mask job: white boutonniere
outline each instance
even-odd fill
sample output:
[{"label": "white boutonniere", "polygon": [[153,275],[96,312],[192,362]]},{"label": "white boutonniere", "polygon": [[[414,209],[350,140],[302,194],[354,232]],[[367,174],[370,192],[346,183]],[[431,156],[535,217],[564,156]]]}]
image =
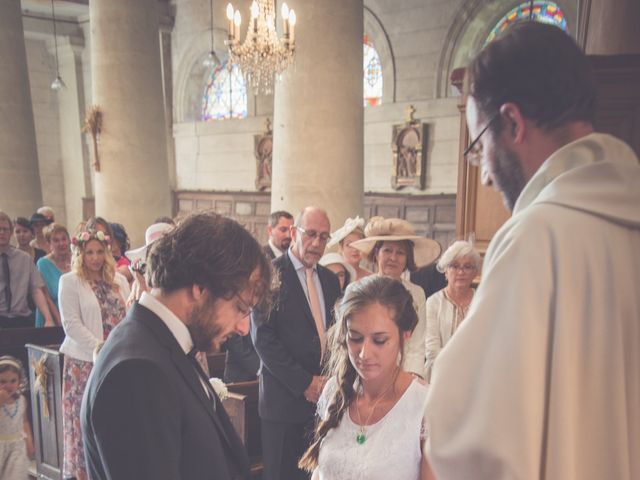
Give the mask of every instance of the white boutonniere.
[{"label": "white boutonniere", "polygon": [[209,379],[210,384],[214,390],[221,401],[223,401],[229,396],[229,392],[225,383],[219,378],[214,377]]}]

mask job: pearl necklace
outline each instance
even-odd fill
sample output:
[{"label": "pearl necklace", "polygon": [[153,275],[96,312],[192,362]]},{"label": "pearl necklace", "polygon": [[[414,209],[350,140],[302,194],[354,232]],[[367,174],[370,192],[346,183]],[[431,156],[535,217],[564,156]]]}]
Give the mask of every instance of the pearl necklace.
[{"label": "pearl necklace", "polygon": [[12,420],[16,416],[18,412],[19,402],[15,400],[14,405],[13,413],[12,414],[4,403],[2,406],[2,410],[4,411],[5,415],[11,418]]},{"label": "pearl necklace", "polygon": [[[390,384],[378,398],[374,403],[371,411],[369,415],[364,423],[362,422],[359,408],[357,398],[355,402],[356,412],[357,413],[359,426],[358,433],[356,436],[356,442],[361,445],[365,443],[366,439],[366,425],[372,417],[379,403],[386,395],[394,385],[398,375],[400,369],[397,369]],[[359,391],[359,395],[363,396],[364,394],[362,386],[360,386]]]}]

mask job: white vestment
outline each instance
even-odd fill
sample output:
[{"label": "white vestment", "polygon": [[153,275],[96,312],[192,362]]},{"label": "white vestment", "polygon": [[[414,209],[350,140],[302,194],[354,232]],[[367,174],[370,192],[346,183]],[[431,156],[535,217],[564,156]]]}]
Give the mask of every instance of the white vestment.
[{"label": "white vestment", "polygon": [[427,447],[430,463],[438,479],[640,480],[640,168],[637,157],[627,145],[609,135],[591,134],[567,145],[552,154],[526,185],[514,208],[513,217],[498,231],[487,250],[483,277],[467,317],[436,360],[426,410],[429,439]]}]

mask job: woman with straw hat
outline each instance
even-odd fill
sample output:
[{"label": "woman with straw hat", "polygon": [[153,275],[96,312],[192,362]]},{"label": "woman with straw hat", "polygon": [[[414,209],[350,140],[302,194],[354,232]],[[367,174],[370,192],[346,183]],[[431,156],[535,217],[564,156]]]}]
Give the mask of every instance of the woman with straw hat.
[{"label": "woman with straw hat", "polygon": [[401,281],[407,290],[411,293],[418,316],[418,322],[407,343],[403,365],[404,369],[424,378],[426,353],[425,349],[426,329],[426,299],[423,289],[404,278],[404,271],[413,271],[422,266],[430,264],[440,255],[441,247],[435,240],[416,235],[413,227],[408,221],[397,218],[386,219],[379,217],[372,217],[364,230],[365,238],[352,243],[351,246],[357,249],[367,256],[369,260],[377,266],[377,274],[390,277]]},{"label": "woman with straw hat", "polygon": [[331,234],[331,239],[327,245],[326,252],[337,252],[343,257],[344,261],[350,265],[355,272],[355,276],[352,276],[350,281],[353,282],[373,273],[361,267],[360,264],[362,258],[361,253],[358,249],[352,247],[352,243],[365,237],[364,231],[365,221],[357,215],[355,218],[348,218],[343,226]]}]

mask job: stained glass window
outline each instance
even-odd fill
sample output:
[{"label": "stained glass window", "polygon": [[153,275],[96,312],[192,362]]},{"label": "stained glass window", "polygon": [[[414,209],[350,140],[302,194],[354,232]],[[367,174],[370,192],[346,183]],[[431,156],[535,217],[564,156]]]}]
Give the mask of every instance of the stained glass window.
[{"label": "stained glass window", "polygon": [[383,84],[382,71],[380,58],[375,48],[365,34],[363,41],[364,53],[363,57],[364,87],[364,107],[371,105],[373,106],[382,104]]},{"label": "stained glass window", "polygon": [[[568,28],[566,18],[563,12],[556,3],[549,1],[533,1],[533,20],[539,22],[554,25],[568,33]],[[521,21],[530,20],[531,2],[523,2],[518,6],[509,11],[496,25],[487,38],[485,44],[491,42],[512,25]]]},{"label": "stained glass window", "polygon": [[208,79],[203,98],[202,117],[204,121],[213,120],[219,120],[233,118],[243,118],[247,117],[247,93],[246,84],[240,68],[236,65],[229,65],[227,60],[213,70]]}]

